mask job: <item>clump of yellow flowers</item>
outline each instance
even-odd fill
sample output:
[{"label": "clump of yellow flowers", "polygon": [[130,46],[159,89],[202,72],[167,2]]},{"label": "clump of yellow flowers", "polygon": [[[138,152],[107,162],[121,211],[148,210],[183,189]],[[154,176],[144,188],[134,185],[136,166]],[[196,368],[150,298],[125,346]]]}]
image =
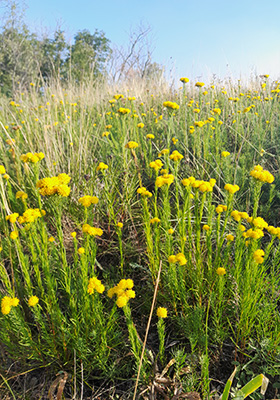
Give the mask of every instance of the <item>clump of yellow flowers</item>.
[{"label": "clump of yellow flowers", "polygon": [[138,188],[137,193],[138,193],[143,197],[152,197],[152,193],[145,188],[146,187],[140,187],[142,188]]},{"label": "clump of yellow flowers", "polygon": [[162,161],[159,159],[156,160],[151,162],[150,162],[149,166],[157,171],[160,169],[161,169],[161,168],[163,165]]},{"label": "clump of yellow flowers", "polygon": [[25,154],[22,154],[20,157],[20,158],[23,162],[28,163],[28,162],[35,163],[36,163],[44,158],[45,156],[42,152],[38,153],[33,153],[29,152]]},{"label": "clump of yellow flowers", "polygon": [[117,300],[116,302],[117,306],[121,308],[125,306],[131,298],[135,298],[135,291],[131,289],[134,287],[134,283],[132,279],[123,279],[114,287],[109,289],[107,294],[109,298],[111,298],[115,295],[117,296]]},{"label": "clump of yellow flowers", "polygon": [[166,308],[164,307],[158,307],[157,312],[157,316],[160,318],[167,318],[167,313],[168,313]]},{"label": "clump of yellow flowers", "polygon": [[103,293],[105,289],[105,287],[101,282],[100,280],[95,277],[89,279],[88,288],[88,292],[91,296],[94,292],[95,289],[97,293]]},{"label": "clump of yellow flowers", "polygon": [[251,176],[255,178],[255,179],[264,183],[267,182],[267,183],[271,183],[274,181],[274,177],[273,176],[269,171],[265,170],[259,165],[258,165],[254,167],[254,168],[250,173]]},{"label": "clump of yellow flowers", "polygon": [[163,106],[171,109],[176,110],[180,108],[180,107],[176,102],[166,101],[163,104]]},{"label": "clump of yellow flowers", "polygon": [[215,185],[216,184],[216,180],[214,179],[210,179],[209,181],[197,180],[192,176],[191,177],[183,179],[181,182],[186,187],[192,186],[194,189],[198,189],[199,191],[203,193],[206,192],[212,192]]},{"label": "clump of yellow flowers", "polygon": [[97,204],[99,200],[97,200],[99,199],[95,196],[86,195],[82,197],[77,201],[85,207],[90,207],[91,204]]},{"label": "clump of yellow flowers", "polygon": [[133,149],[138,147],[139,146],[137,142],[131,141],[129,141],[125,146],[125,148]]},{"label": "clump of yellow flowers", "polygon": [[99,228],[93,227],[92,227],[88,224],[84,224],[82,228],[82,230],[84,233],[88,233],[91,236],[102,236],[103,232],[103,230]]},{"label": "clump of yellow flowers", "polygon": [[165,185],[169,185],[168,186],[173,183],[175,178],[174,177],[172,174],[165,174],[161,176],[158,176],[156,179],[155,184],[157,187],[161,187]]},{"label": "clump of yellow flowers", "polygon": [[224,187],[224,189],[230,193],[231,194],[233,194],[240,190],[240,187],[238,185],[226,184]]},{"label": "clump of yellow flowers", "polygon": [[7,315],[10,313],[12,306],[15,307],[19,304],[19,299],[15,297],[16,298],[12,298],[8,296],[4,296],[1,301],[1,311],[3,315]]},{"label": "clump of yellow flowers", "polygon": [[176,150],[175,149],[169,157],[171,160],[175,161],[175,162],[180,160],[184,158],[185,157]]},{"label": "clump of yellow flowers", "polygon": [[57,176],[51,177],[47,177],[42,179],[37,182],[36,187],[39,188],[39,193],[43,196],[48,196],[56,194],[63,197],[68,197],[71,190],[69,186],[68,188],[68,184],[72,178],[67,175],[68,174],[62,173]]},{"label": "clump of yellow flowers", "polygon": [[183,253],[179,253],[176,255],[170,255],[168,258],[169,263],[174,263],[178,262],[181,266],[185,265],[187,262],[187,261]]}]

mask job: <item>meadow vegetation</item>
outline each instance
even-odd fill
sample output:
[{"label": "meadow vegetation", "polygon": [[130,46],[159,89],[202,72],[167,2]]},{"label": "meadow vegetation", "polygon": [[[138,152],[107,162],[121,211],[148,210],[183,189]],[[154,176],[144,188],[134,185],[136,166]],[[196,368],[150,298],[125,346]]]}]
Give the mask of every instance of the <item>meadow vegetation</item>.
[{"label": "meadow vegetation", "polygon": [[[182,77],[178,90],[162,84],[129,81],[119,86],[110,86],[103,80],[63,86],[59,82],[41,86],[34,80],[26,90],[15,90],[12,98],[1,97],[0,122],[0,302],[0,392],[3,398],[32,399],[49,390],[51,396],[57,389],[68,398],[131,398],[138,374],[138,398],[179,398],[189,392],[198,392],[204,400],[222,394],[226,381],[237,366],[234,385],[237,389],[262,372],[270,381],[268,387],[269,398],[276,398],[279,392],[280,360],[279,270],[280,250],[280,188],[279,173],[280,151],[280,123],[279,84],[265,75],[246,86],[242,84],[190,82]],[[43,370],[48,378],[36,391],[29,383],[20,391],[18,387],[29,374],[41,375]],[[153,299],[155,299],[147,341],[143,344]]]}]

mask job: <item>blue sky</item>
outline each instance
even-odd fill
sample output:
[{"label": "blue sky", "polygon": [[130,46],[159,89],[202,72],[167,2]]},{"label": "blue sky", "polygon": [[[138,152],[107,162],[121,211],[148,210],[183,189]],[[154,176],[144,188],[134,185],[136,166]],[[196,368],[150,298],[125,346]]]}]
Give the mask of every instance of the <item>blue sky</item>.
[{"label": "blue sky", "polygon": [[191,0],[175,0],[171,1],[161,0],[122,1],[112,0],[66,0],[26,0],[27,7],[26,14],[26,20],[33,30],[52,32],[59,25],[66,33],[66,37],[70,40],[78,30],[89,29],[92,33],[96,29],[104,31],[105,35],[113,44],[125,46],[128,42],[129,32],[135,30],[140,24],[151,27],[150,38],[154,61],[166,66],[167,71],[171,69],[175,77],[186,76],[193,80],[197,79],[208,81],[214,73],[220,78],[229,77],[247,79],[253,74],[270,74],[273,79],[280,78],[280,26],[279,22],[280,8],[280,0],[242,0]]}]

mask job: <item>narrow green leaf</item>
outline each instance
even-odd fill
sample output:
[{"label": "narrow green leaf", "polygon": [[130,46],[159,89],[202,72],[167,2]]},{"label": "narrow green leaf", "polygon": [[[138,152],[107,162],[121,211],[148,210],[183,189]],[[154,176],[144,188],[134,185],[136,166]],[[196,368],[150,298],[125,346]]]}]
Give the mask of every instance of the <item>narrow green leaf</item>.
[{"label": "narrow green leaf", "polygon": [[230,389],[235,375],[237,370],[237,368],[236,366],[233,372],[227,382],[224,389],[222,396],[221,395],[220,400],[227,400],[229,395]]},{"label": "narrow green leaf", "polygon": [[268,379],[262,374],[260,374],[253,379],[249,382],[242,388],[238,391],[235,397],[236,400],[243,399],[244,399],[260,387],[262,387],[261,392],[263,394],[265,393],[268,383]]}]

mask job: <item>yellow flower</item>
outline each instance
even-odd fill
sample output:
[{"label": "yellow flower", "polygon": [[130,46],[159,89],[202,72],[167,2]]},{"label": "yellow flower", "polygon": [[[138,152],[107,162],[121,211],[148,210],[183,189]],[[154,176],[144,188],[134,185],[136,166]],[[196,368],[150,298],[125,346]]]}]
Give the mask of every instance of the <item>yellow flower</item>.
[{"label": "yellow flower", "polygon": [[156,217],[155,217],[151,219],[150,222],[151,224],[160,223],[160,219]]},{"label": "yellow flower", "polygon": [[254,167],[254,168],[250,173],[250,175],[254,177],[255,179],[264,183],[267,182],[267,183],[271,183],[274,181],[274,177],[273,176],[269,171],[265,170],[259,165],[258,165]]},{"label": "yellow flower", "polygon": [[262,249],[258,249],[253,253],[253,257],[257,264],[262,264],[264,260],[264,258],[263,257],[265,253],[264,252]]},{"label": "yellow flower", "polygon": [[226,184],[224,187],[224,189],[228,191],[230,194],[234,194],[236,192],[240,190],[239,186],[237,185]]},{"label": "yellow flower", "polygon": [[203,225],[202,229],[206,231],[209,231],[210,230],[210,226],[206,224],[204,225]]},{"label": "yellow flower", "polygon": [[157,310],[157,316],[160,318],[167,318],[167,313],[168,313],[166,308],[162,307],[159,307]]},{"label": "yellow flower", "polygon": [[87,208],[88,207],[92,204],[97,204],[99,200],[96,196],[94,196],[86,195],[82,197],[77,201],[85,207]]},{"label": "yellow flower", "polygon": [[108,169],[108,165],[102,162],[101,161],[97,167],[97,171],[102,170]]},{"label": "yellow flower", "polygon": [[220,276],[222,276],[226,274],[226,272],[225,268],[221,267],[219,267],[218,269],[217,267],[216,273]]},{"label": "yellow flower", "polygon": [[156,137],[152,134],[147,134],[146,137],[148,139],[153,139]]},{"label": "yellow flower", "polygon": [[105,288],[105,287],[101,282],[100,280],[95,277],[89,279],[88,288],[88,292],[91,296],[94,292],[95,289],[100,294],[104,292]]},{"label": "yellow flower", "polygon": [[183,78],[180,78],[180,81],[184,83],[190,82],[189,81],[189,79],[185,77],[181,77]]},{"label": "yellow flower", "polygon": [[121,114],[126,115],[124,114],[128,114],[132,111],[131,110],[127,108],[122,108],[122,107],[118,109],[118,112]]},{"label": "yellow flower", "polygon": [[137,193],[141,194],[142,197],[152,197],[152,193],[148,191],[145,187],[140,187],[142,188],[138,188]]},{"label": "yellow flower", "polygon": [[221,109],[219,108],[214,108],[213,111],[215,114],[220,115],[221,113]]},{"label": "yellow flower", "polygon": [[102,137],[106,137],[111,133],[107,131],[106,131],[102,133]]},{"label": "yellow flower", "polygon": [[138,143],[133,141],[129,141],[125,146],[125,148],[133,149],[138,147],[139,145]]},{"label": "yellow flower", "polygon": [[187,262],[187,261],[183,253],[179,253],[176,255],[170,255],[168,258],[169,263],[174,263],[178,262],[181,266],[185,265]]},{"label": "yellow flower", "polygon": [[13,213],[11,214],[7,216],[6,215],[6,220],[8,220],[12,223],[15,223],[17,219],[19,216],[19,214],[17,213]]},{"label": "yellow flower", "polygon": [[16,194],[16,199],[20,199],[25,200],[29,197],[28,196],[25,192],[21,191],[17,191]]},{"label": "yellow flower", "polygon": [[72,232],[70,235],[74,238],[76,238],[77,233],[76,232]]},{"label": "yellow flower", "polygon": [[39,302],[39,298],[36,296],[31,296],[28,301],[28,305],[31,307],[33,307]]},{"label": "yellow flower", "polygon": [[171,174],[163,174],[165,175],[159,176],[157,177],[155,183],[156,186],[158,187],[162,187],[163,185],[167,185],[169,186],[174,180],[174,176]]},{"label": "yellow flower", "polygon": [[174,136],[172,139],[173,144],[175,145],[178,141],[178,138],[177,140]]},{"label": "yellow flower", "polygon": [[117,223],[117,227],[122,228],[123,228],[123,223],[119,222]]},{"label": "yellow flower", "polygon": [[162,161],[159,159],[158,159],[154,161],[149,164],[149,166],[157,171],[160,169],[161,169],[161,168],[163,165]]},{"label": "yellow flower", "polygon": [[138,123],[137,126],[139,128],[144,128],[145,124],[144,126],[144,123]]},{"label": "yellow flower", "polygon": [[196,82],[195,85],[197,87],[203,87],[205,84],[206,83],[200,82]]},{"label": "yellow flower", "polygon": [[228,234],[226,237],[226,239],[228,242],[233,241],[234,241],[234,236],[232,234]]},{"label": "yellow flower", "polygon": [[47,240],[52,243],[53,242],[55,241],[55,238],[52,236]]},{"label": "yellow flower", "polygon": [[169,158],[174,161],[175,161],[175,162],[180,160],[185,157],[176,150],[174,151],[173,151]]},{"label": "yellow flower", "polygon": [[93,227],[92,227],[88,224],[84,224],[82,228],[82,231],[85,233],[89,234],[91,236],[102,236],[103,232],[103,230],[99,228]]},{"label": "yellow flower", "polygon": [[180,107],[177,103],[169,101],[165,101],[163,104],[163,106],[174,110],[179,109]]},{"label": "yellow flower", "polygon": [[230,154],[231,153],[227,151],[223,151],[221,154],[221,156],[225,158],[229,156]]},{"label": "yellow flower", "polygon": [[17,231],[12,231],[10,234],[10,238],[13,240],[17,239],[18,237],[19,236]]},{"label": "yellow flower", "polygon": [[116,302],[116,305],[120,308],[121,308],[127,305],[128,301],[129,301],[128,297],[124,296],[120,296],[120,298],[119,296]]},{"label": "yellow flower", "polygon": [[79,255],[80,254],[84,254],[85,253],[85,249],[82,247],[81,246],[78,250]]},{"label": "yellow flower", "polygon": [[175,233],[174,232],[174,231],[171,227],[169,230],[168,228],[168,233],[171,234]]},{"label": "yellow flower", "polygon": [[5,167],[2,165],[0,165],[0,174],[5,174],[6,172]]}]

